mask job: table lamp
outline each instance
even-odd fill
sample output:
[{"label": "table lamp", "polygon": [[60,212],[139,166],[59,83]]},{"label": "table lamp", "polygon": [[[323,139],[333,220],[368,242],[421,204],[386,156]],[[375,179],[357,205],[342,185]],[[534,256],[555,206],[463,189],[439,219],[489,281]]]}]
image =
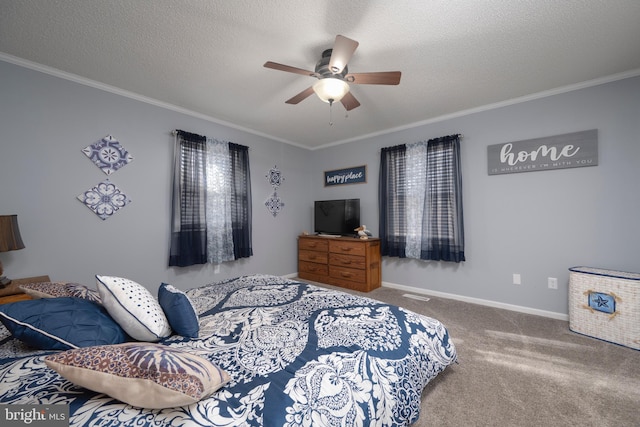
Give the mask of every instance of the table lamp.
[{"label": "table lamp", "polygon": [[[17,219],[17,215],[0,215],[0,252],[4,252],[22,249],[25,247],[20,234]],[[3,267],[0,259],[0,289],[10,284],[12,281],[3,275]]]}]

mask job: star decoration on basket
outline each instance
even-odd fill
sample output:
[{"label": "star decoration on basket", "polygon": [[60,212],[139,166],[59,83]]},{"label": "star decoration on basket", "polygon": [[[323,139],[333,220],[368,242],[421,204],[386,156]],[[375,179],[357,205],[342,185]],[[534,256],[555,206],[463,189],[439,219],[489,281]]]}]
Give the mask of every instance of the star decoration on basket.
[{"label": "star decoration on basket", "polygon": [[608,300],[604,298],[603,299],[601,295],[598,295],[596,299],[594,301],[598,306],[599,307],[607,307],[608,309],[609,300]]},{"label": "star decoration on basket", "polygon": [[275,190],[273,194],[266,200],[265,205],[271,214],[272,214],[275,218],[280,211],[281,211],[284,206],[284,201],[283,203]]},{"label": "star decoration on basket", "polygon": [[109,175],[131,162],[133,158],[117,139],[110,135],[108,135],[100,140],[86,147],[82,150],[85,155],[107,175]]},{"label": "star decoration on basket", "polygon": [[274,190],[281,185],[284,181],[284,177],[283,177],[281,172],[277,167],[275,164],[274,168],[270,169],[267,175],[265,176]]},{"label": "star decoration on basket", "polygon": [[107,179],[77,196],[77,197],[85,206],[91,210],[103,220],[105,220],[130,203],[131,201],[126,194],[108,179]]}]

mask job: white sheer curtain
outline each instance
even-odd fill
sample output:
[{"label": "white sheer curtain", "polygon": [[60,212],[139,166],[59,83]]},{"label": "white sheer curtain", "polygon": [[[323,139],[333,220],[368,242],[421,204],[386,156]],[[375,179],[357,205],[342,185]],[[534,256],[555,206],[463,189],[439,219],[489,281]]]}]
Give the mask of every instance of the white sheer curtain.
[{"label": "white sheer curtain", "polygon": [[206,145],[206,180],[207,184],[206,207],[207,245],[207,262],[215,264],[234,260],[234,249],[232,223],[231,194],[228,190],[231,186],[233,176],[228,142],[207,138]]},{"label": "white sheer curtain", "polygon": [[406,257],[410,258],[421,259],[422,243],[428,237],[422,235],[423,231],[422,223],[429,223],[428,218],[423,217],[430,212],[424,208],[428,206],[427,175],[427,142],[425,141],[406,145],[406,195],[405,216],[406,220],[405,224],[409,225],[406,231],[406,242],[405,253]]}]

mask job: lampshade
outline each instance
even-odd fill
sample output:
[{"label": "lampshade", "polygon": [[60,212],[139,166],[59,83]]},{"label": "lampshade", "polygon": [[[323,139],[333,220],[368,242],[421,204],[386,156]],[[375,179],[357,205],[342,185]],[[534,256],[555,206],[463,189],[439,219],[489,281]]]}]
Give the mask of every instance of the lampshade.
[{"label": "lampshade", "polygon": [[349,92],[349,86],[345,81],[335,78],[329,77],[318,80],[313,86],[313,90],[322,101],[329,103],[338,102]]},{"label": "lampshade", "polygon": [[0,215],[0,252],[4,252],[22,249],[25,247],[20,234],[17,219],[17,215]]}]

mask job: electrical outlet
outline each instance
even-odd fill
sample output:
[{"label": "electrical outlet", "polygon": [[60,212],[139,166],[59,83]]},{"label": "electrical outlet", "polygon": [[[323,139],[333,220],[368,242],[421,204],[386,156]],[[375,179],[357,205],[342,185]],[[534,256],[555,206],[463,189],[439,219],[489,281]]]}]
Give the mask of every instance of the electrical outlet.
[{"label": "electrical outlet", "polygon": [[548,277],[548,288],[551,289],[558,289],[558,285],[557,278]]},{"label": "electrical outlet", "polygon": [[516,273],[514,273],[513,276],[513,284],[518,285],[522,284],[521,283],[521,275]]}]

